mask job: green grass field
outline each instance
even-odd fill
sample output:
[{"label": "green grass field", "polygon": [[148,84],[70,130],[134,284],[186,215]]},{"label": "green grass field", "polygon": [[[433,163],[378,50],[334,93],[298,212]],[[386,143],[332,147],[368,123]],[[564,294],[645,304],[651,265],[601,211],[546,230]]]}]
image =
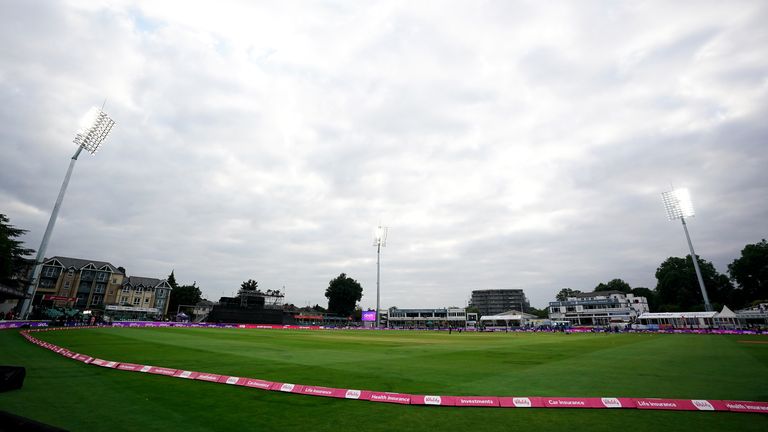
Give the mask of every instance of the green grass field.
[{"label": "green grass field", "polygon": [[[445,395],[657,397],[691,399],[726,399],[768,401],[768,344],[741,343],[746,340],[768,341],[768,337],[706,335],[522,334],[332,331],[153,328],[107,328],[36,333],[36,337],[73,350],[105,359],[320,386]],[[407,406],[296,395],[114,370],[78,363],[26,342],[15,330],[0,331],[0,363],[26,366],[28,375],[22,390],[0,393],[0,409],[75,431],[152,431],[265,430],[338,431],[483,430],[692,431],[768,431],[768,415],[757,414],[612,410],[465,408]]]}]

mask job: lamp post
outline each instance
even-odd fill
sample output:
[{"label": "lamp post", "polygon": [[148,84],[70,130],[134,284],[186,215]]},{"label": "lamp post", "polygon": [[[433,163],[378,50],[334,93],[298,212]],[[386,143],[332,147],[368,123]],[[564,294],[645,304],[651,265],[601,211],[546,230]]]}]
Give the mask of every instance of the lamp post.
[{"label": "lamp post", "polygon": [[685,220],[686,217],[694,216],[695,214],[689,192],[686,188],[681,188],[662,193],[663,201],[669,220],[680,219],[682,223],[686,237],[701,292],[704,300],[706,311],[712,311],[712,307],[710,303],[696,255],[692,244]]},{"label": "lamp post", "polygon": [[373,245],[377,247],[377,285],[376,308],[376,328],[380,327],[380,257],[381,247],[386,245],[386,240],[388,229],[388,227],[383,227],[379,225],[376,230],[374,237],[374,243]]},{"label": "lamp post", "polygon": [[42,270],[42,266],[49,240],[53,230],[75,163],[82,150],[86,150],[93,155],[97,152],[100,146],[107,137],[115,123],[109,116],[100,109],[93,107],[83,118],[73,142],[77,145],[77,149],[72,157],[49,220],[48,224],[37,252],[32,275],[26,296],[21,307],[20,314],[25,320],[28,316],[30,307],[35,295],[37,284]]}]

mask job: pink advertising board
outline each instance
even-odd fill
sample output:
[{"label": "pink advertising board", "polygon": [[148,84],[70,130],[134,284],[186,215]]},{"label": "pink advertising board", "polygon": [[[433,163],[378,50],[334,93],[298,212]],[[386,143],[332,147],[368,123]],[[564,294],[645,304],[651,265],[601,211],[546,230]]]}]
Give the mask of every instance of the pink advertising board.
[{"label": "pink advertising board", "polygon": [[487,407],[500,407],[499,397],[479,396],[454,396],[454,405],[457,406]]},{"label": "pink advertising board", "polygon": [[455,406],[455,397],[450,396],[428,395],[411,395],[411,405],[422,405],[445,406]]},{"label": "pink advertising board", "polygon": [[369,400],[372,392],[367,390],[347,389],[342,389],[345,399],[362,400]]},{"label": "pink advertising board", "polygon": [[93,359],[92,357],[84,354],[76,354],[76,355],[72,357],[75,360],[80,361],[86,363],[90,363]]},{"label": "pink advertising board", "polygon": [[303,386],[298,384],[286,383],[274,382],[270,390],[283,392],[288,393],[300,393]]},{"label": "pink advertising board", "polygon": [[118,370],[133,371],[138,371],[145,367],[144,365],[140,365],[128,363],[119,363],[117,367]]},{"label": "pink advertising board", "polygon": [[235,376],[229,376],[223,375],[219,378],[218,382],[223,384],[234,385],[244,385],[244,382],[248,379]]},{"label": "pink advertising board", "polygon": [[199,374],[199,372],[183,370],[177,370],[173,375],[173,377],[188,379],[195,379]]},{"label": "pink advertising board", "polygon": [[700,411],[730,411],[730,410],[723,401],[715,400],[691,400],[692,404]]},{"label": "pink advertising board", "polygon": [[178,371],[177,369],[173,369],[161,367],[154,367],[154,366],[150,368],[148,372],[152,374],[162,375],[169,376],[174,376],[174,374]]},{"label": "pink advertising board", "polygon": [[411,396],[410,394],[393,393],[385,392],[375,392],[371,391],[368,400],[375,402],[391,403],[400,404],[410,404]]},{"label": "pink advertising board", "polygon": [[638,409],[668,410],[689,411],[694,411],[698,410],[694,405],[691,400],[667,399],[645,398],[636,398],[635,402]]},{"label": "pink advertising board", "polygon": [[518,408],[542,408],[545,406],[543,402],[541,397],[499,397],[499,403],[501,407]]},{"label": "pink advertising board", "polygon": [[604,405],[600,401],[600,399],[594,398],[573,398],[551,397],[542,397],[542,400],[545,407],[550,408],[604,408]]},{"label": "pink advertising board", "polygon": [[768,414],[768,402],[761,402],[739,401],[732,401],[721,401],[726,408],[731,411],[739,412],[743,412],[760,413]]},{"label": "pink advertising board", "polygon": [[345,396],[346,390],[341,389],[324,387],[318,386],[303,386],[300,393],[308,395],[319,396],[323,397],[344,398]]},{"label": "pink advertising board", "polygon": [[197,380],[211,382],[218,382],[221,376],[217,374],[203,373],[202,372],[197,374],[194,379]]},{"label": "pink advertising board", "polygon": [[274,383],[269,381],[260,380],[258,379],[246,378],[242,385],[244,386],[262,389],[265,390],[270,390]]},{"label": "pink advertising board", "polygon": [[118,364],[118,362],[100,359],[95,359],[90,363],[92,364],[103,367],[110,368],[116,368]]}]

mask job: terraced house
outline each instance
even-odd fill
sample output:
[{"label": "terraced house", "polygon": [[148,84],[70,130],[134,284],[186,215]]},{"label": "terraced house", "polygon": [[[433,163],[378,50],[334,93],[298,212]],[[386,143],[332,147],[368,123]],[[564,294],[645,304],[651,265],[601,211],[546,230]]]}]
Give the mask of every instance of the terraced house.
[{"label": "terraced house", "polygon": [[34,304],[65,306],[75,307],[79,309],[84,309],[105,304],[105,299],[118,290],[122,285],[125,275],[123,270],[107,262],[59,256],[55,256],[44,261],[40,277],[38,280]]},{"label": "terraced house", "polygon": [[56,256],[45,260],[37,285],[35,298],[33,304],[41,308],[64,307],[80,309],[102,309],[111,314],[127,318],[151,318],[164,316],[167,312],[170,297],[171,287],[166,280],[147,277],[127,276],[124,268],[106,262],[68,257]]},{"label": "terraced house", "polygon": [[120,290],[114,294],[114,298],[108,298],[110,304],[106,309],[126,318],[138,318],[144,315],[151,315],[163,316],[167,314],[168,304],[170,297],[171,287],[166,280],[146,277],[128,276],[125,279]]}]

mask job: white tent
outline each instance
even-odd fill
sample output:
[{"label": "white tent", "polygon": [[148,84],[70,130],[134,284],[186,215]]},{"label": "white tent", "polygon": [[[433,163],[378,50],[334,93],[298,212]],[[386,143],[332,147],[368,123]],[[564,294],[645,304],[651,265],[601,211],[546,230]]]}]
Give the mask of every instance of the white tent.
[{"label": "white tent", "polygon": [[726,306],[724,306],[721,312],[716,315],[716,321],[719,326],[729,328],[735,328],[739,326],[739,322],[737,314],[735,313]]},{"label": "white tent", "polygon": [[641,314],[638,318],[639,322],[644,325],[649,325],[668,326],[676,328],[712,328],[715,324],[715,319],[718,313],[713,311],[707,312],[700,312],[648,312]]},{"label": "white tent", "polygon": [[521,327],[526,325],[531,320],[536,319],[537,316],[514,310],[510,310],[499,314],[486,316],[481,317],[480,321],[483,325],[493,327]]}]

